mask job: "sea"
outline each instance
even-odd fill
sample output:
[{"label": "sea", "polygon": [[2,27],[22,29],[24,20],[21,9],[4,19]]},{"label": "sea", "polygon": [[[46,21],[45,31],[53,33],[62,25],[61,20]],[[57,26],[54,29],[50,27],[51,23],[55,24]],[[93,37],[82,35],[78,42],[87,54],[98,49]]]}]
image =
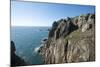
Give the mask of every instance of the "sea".
[{"label": "sea", "polygon": [[48,37],[48,31],[49,33],[48,29],[51,27],[32,27],[18,26],[12,26],[11,29],[11,40],[14,41],[16,49],[16,54],[23,59],[24,59],[24,60],[27,64],[28,65],[39,65],[44,64],[42,56],[37,52],[40,47],[42,43],[41,41],[46,38]]}]

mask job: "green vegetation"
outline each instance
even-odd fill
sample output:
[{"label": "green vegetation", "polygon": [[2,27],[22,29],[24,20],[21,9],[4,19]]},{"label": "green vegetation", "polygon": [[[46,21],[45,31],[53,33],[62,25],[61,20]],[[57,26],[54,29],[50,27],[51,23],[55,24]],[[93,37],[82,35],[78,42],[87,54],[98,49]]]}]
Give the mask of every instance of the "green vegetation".
[{"label": "green vegetation", "polygon": [[79,40],[79,39],[83,37],[81,36],[85,33],[81,32],[81,30],[79,29],[75,31],[73,31],[73,32],[69,34],[70,35],[65,37],[65,41],[70,40],[74,42],[75,41]]}]

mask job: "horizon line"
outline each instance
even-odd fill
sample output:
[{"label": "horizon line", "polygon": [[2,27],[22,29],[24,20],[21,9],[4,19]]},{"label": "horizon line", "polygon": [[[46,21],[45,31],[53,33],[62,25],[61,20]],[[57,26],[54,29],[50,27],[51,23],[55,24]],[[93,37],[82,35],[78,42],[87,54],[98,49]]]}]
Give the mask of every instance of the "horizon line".
[{"label": "horizon line", "polygon": [[10,27],[53,27],[51,26],[22,26],[18,25],[20,26],[16,25],[10,25]]}]

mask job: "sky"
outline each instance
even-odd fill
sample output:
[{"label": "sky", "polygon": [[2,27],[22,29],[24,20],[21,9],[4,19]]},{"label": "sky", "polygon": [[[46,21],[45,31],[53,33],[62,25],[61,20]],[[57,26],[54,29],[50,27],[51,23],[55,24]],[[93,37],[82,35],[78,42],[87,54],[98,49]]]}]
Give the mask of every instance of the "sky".
[{"label": "sky", "polygon": [[66,4],[49,3],[33,2],[17,1],[11,1],[11,25],[14,26],[52,26],[52,24],[53,22],[58,20],[62,18],[72,17],[77,16],[83,14],[91,13],[95,13],[95,6],[83,5]]}]

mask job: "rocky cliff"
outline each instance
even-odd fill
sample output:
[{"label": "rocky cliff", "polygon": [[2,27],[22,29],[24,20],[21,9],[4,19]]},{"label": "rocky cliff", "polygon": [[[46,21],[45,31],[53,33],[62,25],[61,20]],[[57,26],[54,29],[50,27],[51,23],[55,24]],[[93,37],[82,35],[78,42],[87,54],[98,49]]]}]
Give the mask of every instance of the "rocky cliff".
[{"label": "rocky cliff", "polygon": [[78,62],[93,61],[95,60],[95,14],[85,14],[83,15],[82,15],[74,17],[68,18],[70,17],[63,19],[61,19],[57,21],[54,21],[54,22],[50,31],[49,32],[48,38],[43,45],[39,50],[39,53],[43,56],[44,60],[44,63],[47,64],[62,63]]},{"label": "rocky cliff", "polygon": [[14,41],[11,41],[11,67],[21,66],[25,66],[26,64],[26,63],[22,58],[17,55],[16,54],[15,52],[16,50]]}]

